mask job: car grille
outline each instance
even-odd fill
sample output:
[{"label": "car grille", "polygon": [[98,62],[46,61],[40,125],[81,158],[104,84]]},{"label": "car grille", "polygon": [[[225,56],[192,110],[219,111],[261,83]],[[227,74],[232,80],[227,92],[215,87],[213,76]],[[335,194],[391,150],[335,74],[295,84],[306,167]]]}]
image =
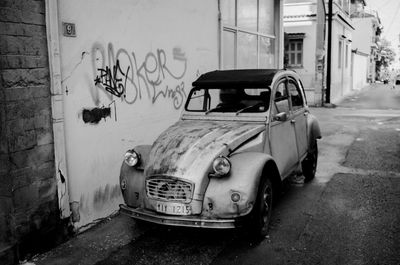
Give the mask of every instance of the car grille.
[{"label": "car grille", "polygon": [[192,183],[172,178],[164,177],[151,177],[146,180],[146,193],[149,198],[167,201],[176,202],[186,202],[184,203],[190,202],[192,198],[193,188],[194,185]]}]

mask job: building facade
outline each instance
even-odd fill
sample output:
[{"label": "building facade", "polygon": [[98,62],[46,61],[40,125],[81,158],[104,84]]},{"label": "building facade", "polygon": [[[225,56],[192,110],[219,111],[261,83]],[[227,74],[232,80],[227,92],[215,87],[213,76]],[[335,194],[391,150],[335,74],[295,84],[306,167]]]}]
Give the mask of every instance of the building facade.
[{"label": "building facade", "polygon": [[330,98],[330,103],[338,103],[343,97],[352,93],[352,81],[351,51],[352,47],[354,26],[350,17],[350,0],[334,0],[333,3],[332,29],[331,56],[331,75]]},{"label": "building facade", "polygon": [[[350,17],[350,0],[333,0],[331,41],[330,46],[332,50],[328,51],[328,20],[329,4],[329,0],[321,1],[289,0],[285,0],[285,6],[284,27],[286,39],[285,53],[287,57],[287,67],[296,70],[304,80],[304,84],[310,104],[319,105],[325,102],[337,103],[345,96],[352,92],[352,70],[351,51],[354,27]],[[327,71],[330,71],[330,84],[326,84],[328,74]],[[328,66],[328,59],[329,54],[331,62]],[[329,93],[329,99],[326,98]]]},{"label": "building facade", "polygon": [[352,48],[353,52],[352,56],[352,60],[354,60],[353,69],[353,88],[358,90],[365,86],[370,82],[374,82],[377,78],[376,61],[379,59],[378,48],[380,44],[380,37],[382,26],[377,12],[369,9],[365,7],[365,1],[354,1],[352,4],[352,12],[351,17],[355,28]]},{"label": "building facade", "polygon": [[79,230],[117,211],[122,200],[118,180],[120,167],[125,151],[138,144],[151,144],[158,134],[178,119],[192,82],[202,73],[217,69],[248,68],[283,68],[283,0],[252,0],[246,1],[216,0],[126,1],[30,0],[25,1],[1,1],[2,18],[0,18],[2,82],[0,97],[1,142],[0,147],[1,200],[0,225],[1,236],[0,241],[2,261],[21,257],[20,247],[39,233],[47,236],[46,231],[58,229],[58,223],[69,222]]},{"label": "building facade", "polygon": [[306,0],[285,0],[284,7],[285,59],[285,67],[296,71],[301,76],[309,105],[322,105],[322,92],[324,87],[325,67],[324,63],[326,50],[325,33],[326,29],[325,24],[325,18],[326,12],[323,0],[316,0],[312,1]]}]

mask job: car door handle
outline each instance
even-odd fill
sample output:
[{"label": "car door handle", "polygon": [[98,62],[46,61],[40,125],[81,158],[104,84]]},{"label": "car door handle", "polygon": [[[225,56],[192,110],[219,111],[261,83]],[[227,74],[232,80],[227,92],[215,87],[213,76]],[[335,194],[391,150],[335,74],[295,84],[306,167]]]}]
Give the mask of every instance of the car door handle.
[{"label": "car door handle", "polygon": [[296,119],[295,121],[294,119],[290,121],[292,124],[296,123]]}]

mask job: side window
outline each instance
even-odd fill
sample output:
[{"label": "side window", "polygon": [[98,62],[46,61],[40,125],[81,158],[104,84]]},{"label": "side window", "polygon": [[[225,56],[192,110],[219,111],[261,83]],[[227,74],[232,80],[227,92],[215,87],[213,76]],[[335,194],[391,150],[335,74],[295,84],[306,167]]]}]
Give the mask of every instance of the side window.
[{"label": "side window", "polygon": [[206,94],[206,90],[200,89],[194,89],[189,96],[190,97],[190,101],[188,101],[186,108],[189,111],[205,111],[207,110],[207,106],[209,103],[209,95]]},{"label": "side window", "polygon": [[303,105],[303,101],[300,89],[296,84],[294,80],[289,80],[288,85],[289,94],[291,99],[292,105],[292,110],[295,111],[302,108],[304,104]]},{"label": "side window", "polygon": [[289,104],[288,95],[286,87],[286,82],[282,81],[284,82],[279,83],[276,89],[274,97],[274,114],[277,114],[283,112],[289,113]]}]

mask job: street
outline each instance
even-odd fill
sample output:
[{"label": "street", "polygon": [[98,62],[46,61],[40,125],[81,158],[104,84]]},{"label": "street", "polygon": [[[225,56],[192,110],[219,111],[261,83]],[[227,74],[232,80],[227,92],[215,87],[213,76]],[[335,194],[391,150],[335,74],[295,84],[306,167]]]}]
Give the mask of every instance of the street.
[{"label": "street", "polygon": [[319,142],[319,160],[316,178],[309,183],[286,182],[283,193],[273,212],[269,234],[261,241],[254,241],[248,238],[245,230],[225,231],[164,227],[142,224],[135,225],[135,220],[128,220],[132,225],[126,228],[126,234],[134,234],[131,239],[110,253],[99,248],[99,255],[91,255],[89,250],[82,252],[82,256],[74,252],[67,261],[52,253],[36,258],[35,264],[192,264],[385,264],[400,264],[400,88],[391,91],[388,85],[374,84],[361,93],[348,98],[336,108],[311,108],[311,112],[318,117],[322,131],[322,138]]}]

